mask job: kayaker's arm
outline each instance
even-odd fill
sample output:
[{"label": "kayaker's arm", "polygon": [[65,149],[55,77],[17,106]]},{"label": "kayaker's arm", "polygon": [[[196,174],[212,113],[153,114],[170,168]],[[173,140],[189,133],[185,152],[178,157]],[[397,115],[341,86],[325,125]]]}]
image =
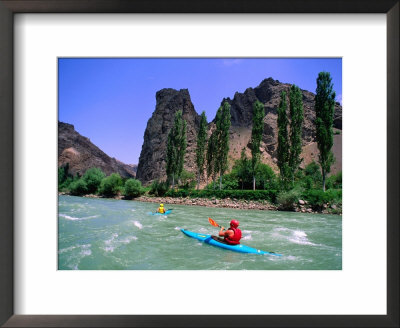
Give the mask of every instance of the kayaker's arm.
[{"label": "kayaker's arm", "polygon": [[221,230],[219,232],[219,236],[223,236],[223,237],[227,236],[228,238],[228,236],[232,237],[234,234],[235,233],[231,230],[228,230],[224,231],[225,228],[223,227],[221,227]]}]

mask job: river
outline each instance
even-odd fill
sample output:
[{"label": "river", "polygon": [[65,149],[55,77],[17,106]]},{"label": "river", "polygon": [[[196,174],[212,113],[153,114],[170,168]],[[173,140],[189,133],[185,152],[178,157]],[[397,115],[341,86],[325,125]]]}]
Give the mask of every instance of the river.
[{"label": "river", "polygon": [[[60,195],[58,213],[58,269],[63,270],[342,270],[342,217],[337,215],[309,214],[292,212],[245,210],[164,204],[166,209],[173,208],[171,215],[151,215],[158,208],[157,204],[134,201],[107,199],[86,198]],[[254,254],[242,254],[205,244],[184,235],[180,230],[181,228],[206,234],[215,234],[219,231],[208,222],[209,216],[221,225],[228,226],[231,219],[239,219],[242,232],[241,243],[254,248],[282,254],[282,257]]]}]

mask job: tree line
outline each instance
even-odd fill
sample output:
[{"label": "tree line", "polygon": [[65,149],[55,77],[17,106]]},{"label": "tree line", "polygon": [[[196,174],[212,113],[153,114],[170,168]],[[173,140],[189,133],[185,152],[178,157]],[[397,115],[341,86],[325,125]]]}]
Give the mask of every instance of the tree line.
[{"label": "tree line", "polygon": [[[229,103],[225,102],[217,111],[215,123],[215,129],[207,139],[207,120],[204,110],[201,115],[200,124],[197,139],[196,155],[197,175],[197,184],[198,188],[205,169],[209,178],[210,176],[215,184],[217,177],[219,177],[219,181],[220,189],[222,189],[222,177],[228,168],[229,138],[229,131],[231,122],[230,107]],[[167,180],[174,188],[175,182],[181,178],[183,171],[184,158],[187,144],[186,135],[186,130],[187,122],[183,119],[182,110],[175,112],[174,123],[168,134],[167,142],[166,161],[166,168]]]},{"label": "tree line", "polygon": [[95,194],[107,197],[114,197],[118,195],[123,195],[125,198],[130,199],[139,196],[145,192],[145,190],[139,180],[131,178],[123,178],[117,173],[113,173],[108,176],[99,168],[89,168],[82,176],[79,174],[73,175],[69,170],[69,162],[66,165],[58,168],[58,190],[68,192],[73,195],[80,196],[90,194]]},{"label": "tree line", "polygon": [[[302,131],[304,116],[302,93],[298,86],[292,85],[288,94],[283,90],[280,96],[280,101],[277,111],[278,134],[277,161],[279,172],[279,188],[286,191],[294,187],[297,173],[302,162],[301,154],[302,150]],[[197,136],[196,158],[197,176],[197,189],[199,189],[200,182],[206,171],[208,180],[212,178],[212,186],[215,190],[217,177],[219,181],[219,189],[223,189],[223,177],[228,168],[229,138],[229,131],[231,122],[230,107],[229,102],[224,102],[217,112],[215,120],[215,128],[208,138],[207,131],[207,120],[204,110],[201,115],[199,130]],[[335,100],[335,94],[330,73],[321,71],[318,76],[315,100],[315,107],[316,117],[315,121],[316,137],[319,153],[318,161],[322,174],[322,190],[326,191],[326,178],[334,161],[334,157],[331,150],[333,145],[333,120]],[[243,148],[240,160],[236,161],[233,167],[233,171],[240,180],[243,189],[246,174],[252,176],[252,189],[256,190],[257,181],[265,185],[271,175],[272,169],[265,166],[260,159],[260,146],[263,134],[265,113],[263,104],[257,100],[253,105],[252,129],[250,146],[251,150],[251,159],[248,163]],[[180,180],[182,174],[187,143],[186,136],[187,123],[183,118],[182,111],[178,110],[175,115],[173,127],[169,131],[167,142],[166,169],[168,183],[174,188],[176,181]]]}]

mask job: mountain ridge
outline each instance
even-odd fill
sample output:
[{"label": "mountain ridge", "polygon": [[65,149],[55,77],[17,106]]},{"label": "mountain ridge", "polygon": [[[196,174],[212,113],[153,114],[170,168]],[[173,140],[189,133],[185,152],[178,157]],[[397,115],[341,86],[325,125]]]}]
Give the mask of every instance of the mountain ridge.
[{"label": "mountain ridge", "polygon": [[77,132],[72,124],[62,122],[58,121],[58,167],[64,166],[69,162],[69,172],[74,175],[78,174],[82,176],[86,171],[88,169],[94,167],[100,168],[106,175],[110,175],[112,173],[118,173],[125,178],[135,178],[136,174],[136,166],[133,164],[126,164],[105,154],[102,150],[92,143],[89,138],[83,136]]}]

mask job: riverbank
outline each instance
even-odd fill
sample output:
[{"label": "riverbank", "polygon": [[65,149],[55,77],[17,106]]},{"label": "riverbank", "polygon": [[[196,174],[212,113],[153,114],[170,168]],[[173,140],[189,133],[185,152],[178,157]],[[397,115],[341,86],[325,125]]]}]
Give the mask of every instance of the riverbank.
[{"label": "riverbank", "polygon": [[134,199],[138,201],[157,203],[159,204],[162,203],[166,206],[171,204],[188,205],[192,205],[210,207],[225,208],[244,209],[267,210],[278,210],[276,206],[265,201],[253,201],[237,200],[233,200],[229,198],[223,199],[215,199],[217,198],[209,199],[203,198],[163,197],[157,197],[141,196]]},{"label": "riverbank", "polygon": [[[231,198],[221,199],[190,198],[176,197],[157,197],[141,196],[133,200],[145,202],[162,203],[166,206],[171,204],[205,206],[206,207],[229,208],[247,210],[257,210],[278,211],[282,210],[279,207],[266,201],[254,201],[230,199]],[[320,211],[314,211],[307,201],[300,200],[297,204],[294,205],[293,209],[295,212],[308,213],[337,214],[341,215],[341,207],[340,209],[335,205],[330,206],[325,204]]]},{"label": "riverbank", "polygon": [[[229,198],[221,199],[211,198],[213,199],[201,198],[177,197],[159,197],[142,196],[132,199],[136,201],[156,203],[158,204],[163,203],[166,208],[169,205],[189,205],[219,208],[229,208],[247,210],[281,211],[281,209],[277,206],[266,201],[256,201],[231,199]],[[342,213],[341,208],[339,208],[335,205],[324,205],[321,210],[317,211],[310,206],[307,201],[299,200],[297,204],[294,204],[293,211],[297,212],[306,213],[333,214],[341,215]],[[102,198],[104,197],[92,194],[82,196],[89,198]],[[117,196],[113,199],[124,199],[124,196]],[[61,192],[58,195],[67,194]]]}]

